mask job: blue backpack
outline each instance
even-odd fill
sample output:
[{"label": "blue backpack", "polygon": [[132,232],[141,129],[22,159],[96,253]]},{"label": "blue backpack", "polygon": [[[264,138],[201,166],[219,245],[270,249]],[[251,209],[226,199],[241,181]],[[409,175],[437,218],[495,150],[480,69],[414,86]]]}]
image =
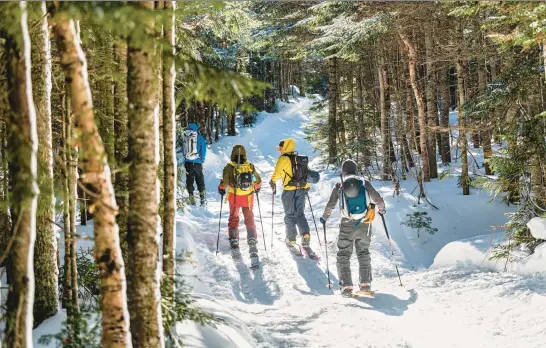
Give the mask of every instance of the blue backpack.
[{"label": "blue backpack", "polygon": [[361,219],[366,215],[367,209],[367,201],[366,196],[365,181],[359,178],[353,177],[343,181],[341,192],[341,209],[349,218],[356,219]]}]

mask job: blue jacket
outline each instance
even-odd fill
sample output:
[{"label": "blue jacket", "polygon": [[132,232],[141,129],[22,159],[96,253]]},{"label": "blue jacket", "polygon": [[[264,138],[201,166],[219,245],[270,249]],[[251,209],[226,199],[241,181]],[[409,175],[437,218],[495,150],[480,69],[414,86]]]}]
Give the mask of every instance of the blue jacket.
[{"label": "blue jacket", "polygon": [[[200,134],[199,133],[197,140],[197,151],[199,154],[199,158],[194,160],[186,159],[185,158],[185,162],[192,163],[204,163],[206,156],[207,146],[205,138]],[[199,127],[198,124],[194,123],[189,123],[188,125],[188,129],[196,131],[198,131]]]}]

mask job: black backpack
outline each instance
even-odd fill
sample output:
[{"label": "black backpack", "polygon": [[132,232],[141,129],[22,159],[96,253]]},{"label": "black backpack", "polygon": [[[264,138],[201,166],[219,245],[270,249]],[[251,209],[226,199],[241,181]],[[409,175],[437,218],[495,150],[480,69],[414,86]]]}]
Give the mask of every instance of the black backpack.
[{"label": "black backpack", "polygon": [[304,155],[300,155],[296,153],[283,155],[290,158],[292,169],[292,175],[288,174],[291,179],[288,185],[297,187],[301,186],[305,186],[308,182],[309,169],[308,166],[309,162],[308,157]]}]

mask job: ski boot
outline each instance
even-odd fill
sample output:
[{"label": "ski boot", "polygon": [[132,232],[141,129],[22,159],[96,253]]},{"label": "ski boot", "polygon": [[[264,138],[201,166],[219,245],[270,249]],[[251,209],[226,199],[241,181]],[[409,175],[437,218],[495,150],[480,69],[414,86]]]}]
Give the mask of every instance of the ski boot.
[{"label": "ski boot", "polygon": [[248,240],[249,249],[251,265],[250,267],[251,269],[255,269],[259,268],[260,264],[259,256],[258,255],[257,242],[256,238],[251,237]]},{"label": "ski boot", "polygon": [[341,295],[345,297],[353,297],[353,287],[351,286],[344,286],[341,290]]},{"label": "ski boot", "polygon": [[316,254],[312,249],[310,246],[310,234],[305,234],[302,236],[302,240],[301,244],[303,249],[307,254],[310,259],[318,260],[318,258]]},{"label": "ski boot", "polygon": [[239,248],[239,244],[238,239],[234,238],[230,238],[231,254],[232,258],[235,259],[239,259],[241,258],[241,254]]},{"label": "ski boot", "polygon": [[202,192],[200,192],[200,206],[203,207],[205,206],[207,202],[206,199],[206,192],[204,191]]},{"label": "ski boot", "polygon": [[193,194],[190,194],[188,198],[188,201],[189,205],[195,206],[196,205],[195,198]]},{"label": "ski boot", "polygon": [[295,240],[291,240],[287,238],[285,240],[286,245],[292,254],[296,256],[303,256],[301,249],[297,244]]}]

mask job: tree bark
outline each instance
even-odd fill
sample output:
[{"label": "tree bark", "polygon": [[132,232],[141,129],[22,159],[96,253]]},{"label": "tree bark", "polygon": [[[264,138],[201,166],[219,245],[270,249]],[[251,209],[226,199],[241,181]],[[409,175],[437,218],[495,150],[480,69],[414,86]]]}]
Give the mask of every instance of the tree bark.
[{"label": "tree bark", "polygon": [[72,110],[75,116],[79,136],[77,140],[80,144],[83,169],[81,180],[83,184],[88,184],[94,189],[90,209],[94,214],[95,260],[100,271],[101,285],[100,307],[102,311],[102,335],[101,346],[106,347],[129,347],[129,318],[126,303],[124,265],[119,244],[118,226],[115,221],[115,216],[118,212],[112,185],[110,168],[107,162],[105,149],[99,134],[94,118],[93,107],[88,79],[86,59],[76,35],[75,22],[64,13],[58,13],[53,16],[54,30],[61,58],[61,63],[70,97]]},{"label": "tree bark", "polygon": [[337,160],[337,142],[336,138],[337,134],[337,118],[336,114],[337,110],[337,89],[338,91],[336,74],[337,68],[337,57],[329,58],[328,65],[329,73],[328,80],[328,96],[329,110],[328,127],[329,131],[328,142],[328,164],[335,164]]},{"label": "tree bark", "polygon": [[38,139],[38,180],[40,192],[38,199],[38,207],[36,219],[36,239],[34,247],[35,290],[34,309],[34,320],[35,326],[57,313],[59,305],[58,296],[58,277],[59,273],[56,260],[57,248],[57,241],[53,223],[55,219],[54,210],[53,167],[52,136],[51,103],[51,90],[52,86],[51,73],[51,54],[48,24],[46,16],[47,12],[45,2],[29,3],[29,12],[31,23],[36,23],[32,32],[32,72],[33,92],[36,111],[37,133],[41,135]]},{"label": "tree bark", "polygon": [[38,145],[35,107],[32,96],[31,69],[31,46],[27,23],[26,2],[19,2],[18,12],[13,20],[18,28],[17,36],[7,36],[5,44],[6,50],[6,63],[7,85],[10,112],[8,116],[8,124],[10,131],[8,137],[7,151],[10,155],[9,164],[9,176],[11,192],[11,213],[14,221],[11,232],[12,243],[8,251],[9,256],[7,310],[5,319],[6,327],[4,342],[7,347],[20,348],[32,347],[32,339],[34,288],[35,283],[33,262],[36,231],[36,214],[38,190],[37,179],[37,149]]},{"label": "tree bark", "polygon": [[470,185],[468,171],[468,161],[467,156],[468,146],[467,142],[465,118],[463,106],[465,102],[464,75],[463,62],[459,59],[456,64],[457,72],[457,78],[458,94],[459,98],[458,102],[459,106],[458,110],[459,130],[459,145],[461,153],[461,161],[462,165],[461,170],[461,184],[463,191],[463,195],[470,195]]},{"label": "tree bark", "polygon": [[[488,120],[483,119],[478,123],[480,123],[479,128],[481,130],[480,139],[483,147],[484,161],[484,165],[485,175],[492,175],[491,165],[490,167],[489,161],[493,154],[492,151],[492,142],[491,127]],[[478,75],[478,85],[479,93],[487,94],[487,72],[485,62],[482,58],[479,66]]]},{"label": "tree bark", "polygon": [[[163,121],[164,159],[163,222],[163,252],[164,296],[168,298],[172,298],[175,290],[175,268],[176,264],[175,251],[176,234],[175,225],[176,201],[176,176],[177,172],[176,167],[176,137],[175,132],[176,128],[174,107],[175,103],[174,85],[175,81],[175,68],[174,59],[175,51],[174,47],[175,43],[175,16],[173,11],[169,15],[170,23],[165,26],[164,35],[164,39],[170,46],[163,52]],[[164,7],[168,11],[172,11],[176,6],[176,2],[167,0]],[[208,109],[213,109],[211,105]]]},{"label": "tree bark", "polygon": [[[128,159],[128,120],[127,97],[127,83],[126,78],[115,78],[114,83],[114,128],[116,136],[115,139],[115,157],[118,170],[116,174],[115,187],[116,199],[119,209],[119,213],[117,217],[117,221],[119,228],[120,245],[124,264],[128,265],[128,252],[127,235],[129,208],[129,188]],[[127,45],[125,40],[117,40],[114,44],[114,62],[116,69],[122,77],[127,77]],[[127,277],[130,270],[126,268]]]},{"label": "tree bark", "polygon": [[[131,164],[130,171],[130,211],[128,223],[129,259],[130,276],[129,283],[129,306],[131,318],[131,329],[133,346],[146,348],[163,347],[164,343],[161,312],[159,281],[159,231],[158,226],[159,190],[157,176],[159,161],[157,129],[158,125],[156,110],[157,106],[157,78],[155,49],[150,38],[146,38],[146,30],[152,33],[155,25],[153,18],[144,18],[129,38],[128,61],[128,103],[132,106],[129,110],[129,159]],[[154,2],[140,2],[133,4],[143,9],[154,10]],[[143,44],[143,39],[148,41]]]},{"label": "tree bark", "polygon": [[450,100],[449,75],[449,68],[441,70],[440,75],[439,84],[440,82],[441,96],[442,104],[440,117],[441,139],[441,152],[442,164],[451,163],[451,154],[450,129],[449,117],[450,109]]},{"label": "tree bark", "polygon": [[433,44],[434,44],[432,35],[428,29],[425,33],[426,61],[426,70],[427,74],[426,85],[426,99],[428,131],[428,136],[427,140],[428,144],[428,152],[430,172],[430,178],[437,178],[438,174],[436,154],[436,133],[434,130],[438,122],[438,116],[436,98],[436,81],[433,60]]},{"label": "tree bark", "polygon": [[420,136],[419,134],[420,142],[421,155],[423,162],[423,180],[426,182],[430,182],[430,164],[427,143],[428,134],[427,129],[427,122],[424,103],[422,94],[418,85],[416,71],[417,53],[413,43],[408,38],[404,33],[400,32],[399,34],[406,47],[408,54],[408,65],[411,84],[415,97],[417,103],[420,127]]},{"label": "tree bark", "polygon": [[380,98],[380,114],[381,134],[383,158],[382,171],[382,180],[388,180],[393,178],[392,166],[390,152],[390,102],[387,70],[386,69],[382,51],[378,55],[378,63],[377,67],[378,75]]}]

